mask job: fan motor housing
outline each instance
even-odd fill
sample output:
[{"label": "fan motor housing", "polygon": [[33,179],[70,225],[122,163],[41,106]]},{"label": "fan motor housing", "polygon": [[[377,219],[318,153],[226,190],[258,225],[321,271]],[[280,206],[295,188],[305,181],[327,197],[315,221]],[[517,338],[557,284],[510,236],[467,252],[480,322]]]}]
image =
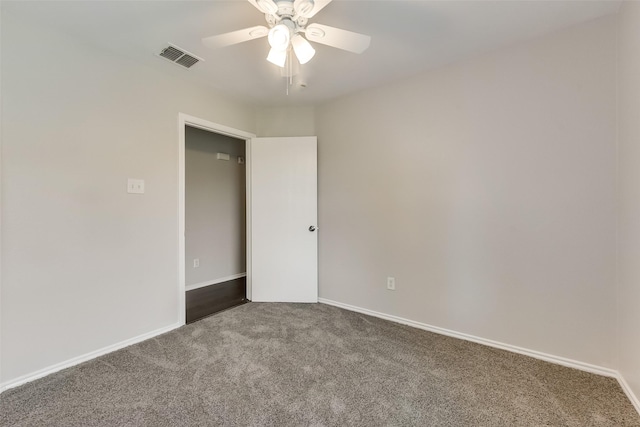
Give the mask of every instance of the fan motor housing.
[{"label": "fan motor housing", "polygon": [[283,0],[281,0],[276,2],[276,3],[278,7],[278,12],[277,12],[279,16],[283,17],[287,16],[288,17],[294,16],[295,12],[293,4],[293,1]]}]

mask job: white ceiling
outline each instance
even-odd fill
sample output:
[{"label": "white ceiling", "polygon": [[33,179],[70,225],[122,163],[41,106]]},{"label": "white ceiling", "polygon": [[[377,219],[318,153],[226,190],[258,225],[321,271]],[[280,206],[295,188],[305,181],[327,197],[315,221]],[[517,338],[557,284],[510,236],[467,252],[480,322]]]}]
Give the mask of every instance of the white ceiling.
[{"label": "white ceiling", "polygon": [[[368,87],[399,79],[470,56],[515,43],[582,22],[617,12],[620,1],[381,1],[335,0],[309,21],[316,22],[370,35],[372,39],[370,49],[359,55],[316,44],[317,55],[302,68],[287,96],[285,92],[287,79],[280,76],[279,69],[265,60],[269,48],[266,38],[216,50],[209,50],[200,43],[201,38],[242,28],[265,24],[264,16],[245,0],[209,1],[81,1],[3,2],[2,9],[45,25],[50,25],[100,48],[111,50],[160,70],[207,85],[251,103],[264,106],[313,104]],[[167,43],[172,43],[205,59],[189,71],[156,56]]]}]

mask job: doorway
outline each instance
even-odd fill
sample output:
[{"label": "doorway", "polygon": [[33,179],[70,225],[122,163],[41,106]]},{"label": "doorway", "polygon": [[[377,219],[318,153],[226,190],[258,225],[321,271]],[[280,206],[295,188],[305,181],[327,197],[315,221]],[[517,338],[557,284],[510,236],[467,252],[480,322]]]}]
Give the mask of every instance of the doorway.
[{"label": "doorway", "polygon": [[235,305],[243,303],[251,298],[251,260],[250,141],[255,135],[183,114],[179,114],[179,318],[181,323],[194,321]]},{"label": "doorway", "polygon": [[190,323],[226,309],[246,302],[246,267],[245,236],[246,224],[245,205],[246,201],[245,158],[245,141],[193,127],[187,126],[185,130],[185,252],[186,322]]}]

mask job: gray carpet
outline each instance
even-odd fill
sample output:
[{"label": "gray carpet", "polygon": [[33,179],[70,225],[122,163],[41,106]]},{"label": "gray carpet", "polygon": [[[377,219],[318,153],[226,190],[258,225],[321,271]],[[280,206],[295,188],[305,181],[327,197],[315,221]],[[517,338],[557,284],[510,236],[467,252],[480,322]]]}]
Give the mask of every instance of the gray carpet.
[{"label": "gray carpet", "polygon": [[221,425],[238,426],[518,426],[640,426],[640,418],[614,379],[597,376],[515,354],[411,328],[321,304],[264,304],[250,303],[3,393],[0,397],[0,426],[198,426]]}]

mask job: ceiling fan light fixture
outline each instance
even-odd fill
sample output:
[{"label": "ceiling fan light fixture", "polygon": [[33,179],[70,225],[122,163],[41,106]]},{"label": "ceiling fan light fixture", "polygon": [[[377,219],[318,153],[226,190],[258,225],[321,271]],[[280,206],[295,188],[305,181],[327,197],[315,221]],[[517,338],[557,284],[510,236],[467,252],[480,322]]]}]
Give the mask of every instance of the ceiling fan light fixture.
[{"label": "ceiling fan light fixture", "polygon": [[297,14],[304,17],[308,17],[313,10],[315,5],[314,0],[294,0],[294,9]]},{"label": "ceiling fan light fixture", "polygon": [[305,64],[313,58],[315,54],[315,50],[309,42],[303,37],[299,33],[293,36],[291,41],[294,51],[298,60],[301,64]]},{"label": "ceiling fan light fixture", "polygon": [[289,45],[291,38],[291,32],[289,27],[283,24],[278,24],[269,30],[268,39],[269,43],[272,48],[273,49],[282,51],[286,51]]},{"label": "ceiling fan light fixture", "polygon": [[282,68],[284,68],[286,62],[287,56],[287,50],[280,50],[273,48],[271,48],[268,55],[267,60],[273,64],[278,66]]},{"label": "ceiling fan light fixture", "polygon": [[278,10],[278,6],[277,5],[273,0],[255,0],[255,3],[261,11],[267,14],[272,14],[270,15],[276,14]]}]

